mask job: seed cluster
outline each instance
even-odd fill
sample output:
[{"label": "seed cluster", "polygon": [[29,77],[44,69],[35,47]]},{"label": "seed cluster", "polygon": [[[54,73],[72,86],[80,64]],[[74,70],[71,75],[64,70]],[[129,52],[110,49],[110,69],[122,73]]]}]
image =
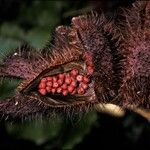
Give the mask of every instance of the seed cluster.
[{"label": "seed cluster", "polygon": [[80,74],[78,70],[77,69],[73,69],[69,72],[47,77],[41,79],[38,89],[38,90],[41,95],[45,95],[49,93],[54,94],[62,94],[63,96],[79,94],[79,95],[83,95],[87,90],[89,88],[90,80],[90,75],[92,75],[94,71],[94,68],[92,62],[93,62],[91,57],[87,52],[85,55],[86,65],[86,69],[85,74]]},{"label": "seed cluster", "polygon": [[87,67],[86,66],[87,72],[88,75],[92,75],[94,71],[93,60],[91,53],[87,52],[86,51],[84,55],[86,61],[86,65]]}]

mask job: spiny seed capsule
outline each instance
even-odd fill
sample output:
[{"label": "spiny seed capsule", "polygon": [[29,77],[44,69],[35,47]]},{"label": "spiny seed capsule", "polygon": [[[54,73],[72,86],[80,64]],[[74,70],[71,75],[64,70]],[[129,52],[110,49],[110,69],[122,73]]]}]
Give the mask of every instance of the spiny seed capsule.
[{"label": "spiny seed capsule", "polygon": [[46,95],[46,93],[47,93],[45,89],[39,89],[39,93],[42,95]]}]

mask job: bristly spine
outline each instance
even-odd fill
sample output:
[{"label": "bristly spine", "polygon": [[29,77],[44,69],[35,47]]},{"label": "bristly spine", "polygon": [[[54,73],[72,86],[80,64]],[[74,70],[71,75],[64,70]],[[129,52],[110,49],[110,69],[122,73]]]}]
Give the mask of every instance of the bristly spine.
[{"label": "bristly spine", "polygon": [[122,42],[119,49],[122,54],[125,58],[123,62],[123,76],[122,80],[123,82],[119,90],[119,99],[122,99],[124,108],[132,105],[133,107],[137,107],[150,108],[150,55],[150,29],[149,31],[150,23],[150,19],[148,15],[150,11],[150,2],[142,1],[140,2],[136,2],[131,9],[132,10],[128,10],[124,11],[124,16],[125,20],[121,22],[123,22],[121,27],[123,27],[122,32],[123,37]]}]

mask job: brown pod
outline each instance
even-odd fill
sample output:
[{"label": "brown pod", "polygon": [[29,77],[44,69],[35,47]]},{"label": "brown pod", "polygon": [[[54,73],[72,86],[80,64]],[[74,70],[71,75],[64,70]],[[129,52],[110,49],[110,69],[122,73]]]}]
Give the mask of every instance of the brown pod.
[{"label": "brown pod", "polygon": [[[119,83],[120,78],[117,77],[121,74],[121,70],[118,66],[120,65],[121,58],[119,58],[117,47],[118,39],[116,38],[118,34],[115,30],[112,23],[107,24],[107,20],[103,14],[100,16],[96,14],[92,13],[94,14],[87,16],[82,16],[75,18],[72,19],[73,25],[78,31],[82,40],[84,47],[86,48],[84,57],[86,61],[87,65],[87,74],[92,75],[96,84],[94,86],[97,97],[99,102],[102,103],[109,103],[114,99],[117,94]],[[95,75],[94,77],[94,73],[95,71]],[[114,93],[113,95],[110,93]],[[112,102],[116,103],[115,101]]]},{"label": "brown pod", "polygon": [[[104,14],[90,13],[88,15],[80,16],[72,18],[71,26],[69,27],[60,26],[56,28],[53,39],[53,44],[51,43],[40,51],[28,46],[23,46],[19,48],[12,54],[6,57],[0,65],[0,77],[10,77],[22,79],[15,92],[15,95],[5,100],[0,100],[0,117],[12,118],[31,117],[40,115],[49,117],[54,111],[69,114],[67,111],[75,112],[75,114],[86,111],[94,105],[98,103],[113,103],[124,107],[131,106],[147,108],[150,109],[150,28],[150,1],[138,1],[127,11],[125,10],[112,21],[105,18]],[[83,87],[80,86],[81,82],[85,84]],[[86,75],[88,78],[84,79]],[[51,82],[52,86],[48,83]],[[68,81],[66,82],[66,77]]]},{"label": "brown pod", "polygon": [[150,24],[150,18],[148,14],[150,14],[150,2],[146,2],[142,1],[144,2],[137,2],[133,5],[131,9],[127,11],[124,11],[123,14],[126,20],[126,22],[124,22],[122,34],[125,37],[122,39],[122,43],[119,48],[120,53],[124,56],[123,64],[122,79],[122,83],[119,90],[119,94],[118,99],[121,99],[124,107],[131,107],[150,108],[150,28],[149,30]]}]

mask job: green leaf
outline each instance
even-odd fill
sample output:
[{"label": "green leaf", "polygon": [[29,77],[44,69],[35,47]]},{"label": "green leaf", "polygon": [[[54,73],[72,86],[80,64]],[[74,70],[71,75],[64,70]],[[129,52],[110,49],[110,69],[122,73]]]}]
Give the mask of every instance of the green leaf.
[{"label": "green leaf", "polygon": [[43,48],[47,42],[50,37],[50,32],[46,30],[42,30],[41,28],[36,28],[34,29],[29,31],[26,37],[26,41],[28,41],[28,43],[32,46],[36,48]]},{"label": "green leaf", "polygon": [[0,82],[0,100],[2,100],[8,97],[13,95],[15,90],[13,89],[17,89],[15,88],[19,85],[20,81],[21,80],[15,79],[11,79],[3,78],[5,79],[1,79]]},{"label": "green leaf", "polygon": [[71,130],[68,130],[67,135],[64,140],[63,149],[73,149],[74,146],[82,141],[85,135],[87,135],[90,131],[91,128],[95,122],[97,118],[97,116],[95,112],[91,112],[87,114],[88,115],[84,117],[86,118],[82,118],[82,119],[78,124],[77,122],[75,126],[74,124],[72,128],[71,126]]},{"label": "green leaf", "polygon": [[3,58],[4,59],[6,55],[7,55],[11,52],[18,47],[19,47],[20,44],[21,46],[21,41],[13,39],[14,38],[6,38],[0,37],[0,60],[1,62]]},{"label": "green leaf", "polygon": [[1,25],[0,32],[2,37],[16,39],[16,40],[20,40],[24,38],[24,33],[22,29],[16,24],[12,23],[4,23]]},{"label": "green leaf", "polygon": [[50,140],[55,137],[58,136],[61,128],[62,123],[61,120],[57,119],[49,120],[50,121],[42,120],[40,121],[39,116],[38,120],[31,121],[29,122],[27,121],[22,124],[22,123],[7,124],[7,129],[8,133],[12,135],[14,137],[18,139],[26,139],[31,140],[37,143],[37,144],[41,144],[47,141],[48,140]]}]

